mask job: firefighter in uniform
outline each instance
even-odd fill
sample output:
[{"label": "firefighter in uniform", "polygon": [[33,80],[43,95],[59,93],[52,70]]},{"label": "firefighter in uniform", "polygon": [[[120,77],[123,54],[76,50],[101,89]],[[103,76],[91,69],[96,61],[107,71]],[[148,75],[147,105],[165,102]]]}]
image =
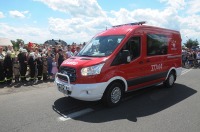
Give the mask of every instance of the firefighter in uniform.
[{"label": "firefighter in uniform", "polygon": [[12,59],[14,59],[13,62],[13,72],[15,80],[15,83],[18,83],[19,82],[20,74],[20,67],[19,62],[17,56],[16,56]]},{"label": "firefighter in uniform", "polygon": [[4,67],[6,80],[7,84],[11,84],[12,83],[13,73],[13,64],[11,56],[11,51],[7,51],[7,53],[4,60]]},{"label": "firefighter in uniform", "polygon": [[30,70],[30,80],[28,81],[33,82],[34,82],[35,78],[36,67],[35,69],[36,65],[35,58],[34,57],[34,53],[33,52],[29,54],[29,58],[28,63]]},{"label": "firefighter in uniform", "polygon": [[37,60],[37,66],[38,72],[37,76],[38,80],[41,80],[43,71],[43,64],[41,59],[41,55],[39,54],[38,53]]},{"label": "firefighter in uniform", "polygon": [[19,50],[18,56],[18,60],[21,60],[23,52],[22,54],[22,51],[23,49],[21,47]]},{"label": "firefighter in uniform", "polygon": [[5,73],[4,75],[5,70],[4,72],[3,58],[4,57],[0,56],[0,74],[1,72],[0,77],[0,84],[4,84],[5,82]]},{"label": "firefighter in uniform", "polygon": [[27,50],[26,49],[22,49],[22,53],[19,59],[20,67],[20,69],[21,81],[24,82],[26,81],[26,77],[27,67],[27,54],[26,56]]}]

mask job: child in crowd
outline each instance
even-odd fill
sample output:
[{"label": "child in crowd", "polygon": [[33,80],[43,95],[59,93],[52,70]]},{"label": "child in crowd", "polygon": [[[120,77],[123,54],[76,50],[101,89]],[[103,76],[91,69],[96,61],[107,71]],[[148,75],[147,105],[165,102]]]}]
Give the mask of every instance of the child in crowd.
[{"label": "child in crowd", "polygon": [[15,80],[15,83],[19,83],[20,73],[20,66],[17,56],[14,56],[13,61],[13,72]]},{"label": "child in crowd", "polygon": [[52,79],[55,79],[55,74],[58,72],[57,65],[55,58],[53,58],[52,67]]}]

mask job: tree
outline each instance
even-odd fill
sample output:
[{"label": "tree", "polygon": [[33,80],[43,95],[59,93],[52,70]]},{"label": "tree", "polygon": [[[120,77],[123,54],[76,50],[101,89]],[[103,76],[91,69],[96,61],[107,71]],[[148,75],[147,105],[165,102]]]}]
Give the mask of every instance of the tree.
[{"label": "tree", "polygon": [[24,44],[24,41],[21,39],[17,39],[16,41],[12,40],[11,41],[12,45],[13,43],[13,48],[16,52],[19,48],[20,46],[20,44]]},{"label": "tree", "polygon": [[196,40],[188,39],[186,43],[184,43],[185,47],[189,48],[189,49],[193,47],[195,47],[199,45],[199,43],[197,39]]}]

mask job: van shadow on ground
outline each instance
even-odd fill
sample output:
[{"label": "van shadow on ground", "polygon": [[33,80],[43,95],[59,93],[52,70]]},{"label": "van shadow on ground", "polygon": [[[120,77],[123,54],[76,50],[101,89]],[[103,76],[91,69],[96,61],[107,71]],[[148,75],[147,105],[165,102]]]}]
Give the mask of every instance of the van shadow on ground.
[{"label": "van shadow on ground", "polygon": [[[143,117],[158,113],[159,112],[178,104],[180,102],[197,93],[197,91],[191,88],[181,84],[174,84],[176,85],[172,88],[167,89],[162,86],[163,85],[158,86],[150,87],[140,91],[134,92],[128,94],[128,99],[123,101],[120,105],[114,108],[107,108],[102,105],[99,105],[98,109],[93,112],[81,117],[75,118],[73,119],[76,120],[94,123],[108,122],[110,121],[122,119],[127,119],[131,121],[136,122],[138,117]],[[83,108],[94,104],[101,103],[99,102],[88,102],[80,101],[69,98],[62,98],[55,101],[54,104],[53,108],[57,109],[62,114],[67,114],[71,109],[75,109],[81,107]]]}]

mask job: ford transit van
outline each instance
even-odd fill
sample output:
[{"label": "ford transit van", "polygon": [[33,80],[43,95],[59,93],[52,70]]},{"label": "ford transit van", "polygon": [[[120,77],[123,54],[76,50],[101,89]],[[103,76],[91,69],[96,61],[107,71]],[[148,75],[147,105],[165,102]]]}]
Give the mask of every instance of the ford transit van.
[{"label": "ford transit van", "polygon": [[173,87],[174,83],[181,72],[182,61],[181,58],[181,36],[178,31],[145,25],[144,22],[137,22],[135,23],[131,23],[114,26],[98,34],[91,39],[76,56],[71,57],[63,62],[56,76],[55,80],[58,90],[66,95],[79,100],[92,101],[103,100],[105,104],[112,107],[118,105],[122,99],[124,93],[162,83],[166,87]]}]

